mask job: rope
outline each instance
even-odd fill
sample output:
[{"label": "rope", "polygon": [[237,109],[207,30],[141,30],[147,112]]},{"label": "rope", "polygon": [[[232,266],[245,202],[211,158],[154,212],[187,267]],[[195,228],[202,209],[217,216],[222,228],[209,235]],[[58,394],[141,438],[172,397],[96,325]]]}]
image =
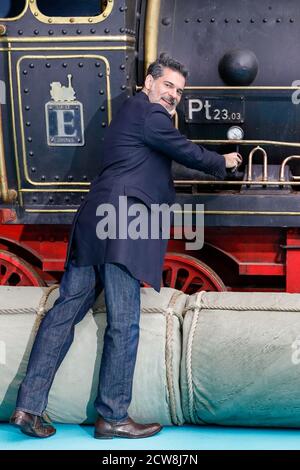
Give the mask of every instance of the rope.
[{"label": "rope", "polygon": [[198,423],[207,424],[198,418],[196,422],[194,411],[194,398],[193,389],[192,366],[192,351],[194,335],[198,321],[200,310],[222,310],[245,311],[265,311],[292,312],[296,312],[300,313],[300,306],[296,307],[272,306],[259,306],[255,305],[251,306],[225,305],[220,304],[220,305],[209,304],[203,301],[203,295],[206,291],[202,291],[197,294],[195,303],[183,309],[182,316],[188,311],[193,311],[194,313],[187,344],[186,357],[187,385],[188,383],[188,410],[191,422],[195,424],[200,424]]},{"label": "rope", "polygon": [[[201,305],[201,309],[212,310],[222,310],[245,311],[273,311],[296,312],[300,312],[300,306],[296,307],[285,307],[275,306],[277,307],[269,306],[245,306],[231,305],[233,306],[227,305],[218,305],[208,304],[203,302]],[[193,304],[192,305],[183,309],[182,316],[188,311],[198,309],[197,305]]]},{"label": "rope", "polygon": [[[192,323],[190,330],[187,344],[186,357],[187,385],[188,383],[188,410],[191,422],[195,424],[200,424],[198,419],[197,423],[194,415],[194,399],[193,390],[192,367],[192,349],[194,336],[197,324],[200,311],[202,307],[202,298],[205,291],[199,291],[196,296],[196,303],[192,307],[194,313]],[[192,310],[189,306],[186,310]]]},{"label": "rope", "polygon": [[48,287],[46,291],[43,294],[37,308],[32,307],[28,307],[8,308],[0,309],[0,315],[3,314],[36,314],[39,316],[44,316],[47,310],[45,307],[45,305],[52,291],[53,291],[60,286],[59,285],[55,285]]},{"label": "rope", "polygon": [[[152,307],[142,308],[141,311],[143,313],[160,313],[166,315],[164,316],[168,316],[170,312],[169,307],[169,305],[166,309],[162,308]],[[182,313],[176,312],[176,311],[172,309],[172,315],[177,317],[180,321],[181,324],[183,321]],[[173,296],[177,297],[176,293],[178,292],[174,293],[170,301],[170,303],[173,297]],[[178,296],[182,294],[182,292],[180,292],[180,294]]]},{"label": "rope", "polygon": [[[245,311],[275,311],[296,312],[300,312],[300,307],[283,307],[275,306],[277,307],[263,306],[253,306],[221,305],[217,305],[202,303],[201,308],[208,310],[222,310]],[[8,308],[6,309],[0,309],[0,314],[28,314],[37,313],[37,310],[33,308]],[[141,313],[160,313],[166,315],[168,314],[168,309],[154,307],[141,308]],[[173,310],[173,315],[177,316],[182,323],[182,316],[188,311],[194,310],[199,307],[195,304],[190,306],[183,309],[182,313],[177,312]],[[104,311],[103,309],[99,308],[94,310],[95,313]],[[53,290],[60,286],[56,285],[49,288]]]},{"label": "rope", "polygon": [[43,318],[46,314],[48,309],[46,308],[46,304],[49,297],[51,293],[55,290],[59,288],[59,285],[52,285],[45,291],[40,301],[36,312],[37,316],[34,325],[33,330],[36,334],[39,328],[41,322]]},{"label": "rope", "polygon": [[36,309],[32,308],[9,308],[5,309],[0,309],[0,315],[3,314],[35,314],[37,313]]},{"label": "rope", "polygon": [[169,395],[170,403],[170,411],[171,419],[174,424],[181,424],[177,414],[175,391],[173,376],[173,327],[174,307],[179,297],[183,294],[180,292],[175,292],[172,296],[169,302],[167,309],[165,310],[166,320],[166,346],[165,350],[166,364],[166,371],[167,387]]},{"label": "rope", "polygon": [[[169,307],[165,308],[153,307],[144,307],[141,309],[141,313],[157,313],[162,314],[166,316],[169,314]],[[182,314],[173,310],[172,311],[172,315],[176,316],[180,321],[181,324],[183,321],[183,319]],[[94,314],[95,313],[103,313],[106,311],[104,307],[100,308],[99,307],[95,309],[93,309]]]}]

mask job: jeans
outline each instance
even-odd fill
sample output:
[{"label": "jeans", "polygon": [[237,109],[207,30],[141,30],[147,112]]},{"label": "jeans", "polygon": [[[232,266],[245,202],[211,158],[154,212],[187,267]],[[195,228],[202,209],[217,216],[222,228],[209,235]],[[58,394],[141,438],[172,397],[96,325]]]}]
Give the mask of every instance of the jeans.
[{"label": "jeans", "polygon": [[139,336],[140,304],[140,282],[131,276],[129,272],[123,265],[111,263],[101,265],[77,267],[70,262],[62,278],[60,286],[60,295],[42,321],[33,345],[28,364],[26,375],[19,389],[16,409],[24,411],[41,416],[47,407],[48,395],[56,373],[74,339],[74,326],[81,321],[104,288],[107,317],[107,324],[104,336],[104,344],[101,363],[97,396],[94,404],[97,411],[105,420],[113,422],[123,420],[128,417],[127,410],[131,401],[132,393],[132,386]]}]

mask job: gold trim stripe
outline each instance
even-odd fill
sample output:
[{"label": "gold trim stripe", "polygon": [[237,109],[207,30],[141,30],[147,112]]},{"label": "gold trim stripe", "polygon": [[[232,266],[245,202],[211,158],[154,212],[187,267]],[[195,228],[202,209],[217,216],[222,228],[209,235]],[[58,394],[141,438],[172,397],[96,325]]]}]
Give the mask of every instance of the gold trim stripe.
[{"label": "gold trim stripe", "polygon": [[[176,213],[201,213],[213,215],[280,215],[289,216],[294,215],[299,216],[300,212],[283,212],[261,211],[227,211],[209,210],[207,211],[173,211]],[[39,212],[44,213],[51,213],[55,212],[68,213],[77,212],[77,209],[39,209],[25,209],[25,212],[35,213]]]},{"label": "gold trim stripe", "polygon": [[21,37],[23,38],[15,37],[0,37],[0,42],[6,43],[7,42],[13,43],[14,42],[52,42],[98,42],[96,41],[103,42],[123,42],[136,43],[136,37],[126,35],[122,36],[96,36],[78,36],[60,37],[52,36],[54,37],[39,36],[39,38],[31,37]]},{"label": "gold trim stripe", "polygon": [[20,204],[22,207],[23,203],[22,193],[20,193],[21,185],[21,181],[19,165],[18,149],[17,145],[16,128],[16,121],[15,110],[13,85],[12,64],[12,59],[11,55],[10,44],[9,43],[8,56],[8,63],[9,77],[10,95],[12,118],[13,138],[14,144],[15,160],[17,180],[18,190],[20,200]]},{"label": "gold trim stripe", "polygon": [[274,186],[281,185],[279,186],[287,185],[285,186],[294,185],[300,185],[300,181],[261,181],[237,180],[239,181],[233,180],[234,181],[222,180],[174,180],[174,184],[181,185],[196,185],[207,184],[234,185],[253,185],[265,186],[267,185]]},{"label": "gold trim stripe", "polygon": [[[107,5],[104,11],[100,15],[87,17],[88,16],[80,17],[50,17],[43,14],[39,9],[37,5],[37,0],[29,0],[30,4],[30,9],[35,18],[39,21],[44,23],[51,24],[93,24],[98,23],[105,20],[109,16],[113,9],[114,4],[114,0],[108,0]],[[103,2],[99,1],[100,5],[98,6],[102,7],[102,3]]]},{"label": "gold trim stripe", "polygon": [[216,210],[206,210],[202,211],[173,211],[176,213],[198,213],[214,215],[214,214],[219,215],[217,214],[232,215],[295,215],[299,216],[300,212],[295,212],[265,211],[237,211],[231,210],[233,211],[227,210],[228,211]]},{"label": "gold trim stripe", "polygon": [[87,182],[50,182],[36,182],[30,179],[28,172],[27,165],[26,149],[25,140],[24,124],[23,119],[23,111],[21,90],[20,75],[20,64],[22,60],[27,59],[55,59],[59,58],[63,59],[78,58],[90,58],[102,60],[106,66],[106,76],[107,98],[107,106],[108,124],[110,124],[112,116],[111,105],[111,100],[110,79],[109,81],[110,73],[110,65],[106,57],[100,55],[88,54],[79,54],[75,55],[61,55],[63,56],[55,55],[44,56],[32,55],[26,55],[19,58],[16,65],[17,75],[18,95],[19,107],[19,111],[21,130],[22,148],[22,152],[23,166],[25,178],[27,182],[34,186],[73,186],[75,185],[86,186],[91,184]]},{"label": "gold trim stripe", "polygon": [[29,0],[26,0],[26,2],[23,10],[18,16],[11,18],[0,18],[0,21],[3,22],[7,22],[16,21],[23,17],[27,11],[28,9],[29,4]]},{"label": "gold trim stripe", "polygon": [[[91,190],[87,189],[75,189],[69,188],[71,189],[65,189],[61,188],[57,189],[48,188],[46,189],[39,189],[38,192],[66,192],[70,193],[77,192],[88,192]],[[36,193],[37,191],[37,189],[22,189],[19,191],[24,192],[32,192]],[[89,184],[91,183],[87,183],[85,184]]]},{"label": "gold trim stripe", "polygon": [[[246,185],[271,186],[278,186],[276,185],[285,186],[295,186],[300,185],[300,181],[249,181],[245,180],[235,181],[237,180],[232,181],[224,180],[226,181],[217,180],[219,181],[211,180],[174,180],[174,185],[181,185],[185,186],[192,185],[210,184],[231,185],[238,185],[242,186]],[[40,192],[89,192],[89,189],[75,189],[70,188],[70,189],[57,188],[52,189],[48,188],[49,189],[39,189]],[[36,189],[28,189],[24,188],[19,190],[22,192],[36,192]],[[88,185],[91,183],[86,183],[84,184]]]},{"label": "gold trim stripe", "polygon": [[6,168],[5,150],[4,147],[3,129],[2,110],[2,106],[0,103],[0,198],[5,202],[7,202],[9,198],[8,191],[7,173]]},{"label": "gold trim stripe", "polygon": [[59,212],[68,213],[77,212],[77,209],[66,209],[62,210],[58,209],[59,210],[53,209],[42,209],[38,210],[32,209],[25,209],[25,212],[38,213],[36,212],[47,213],[55,213]]},{"label": "gold trim stripe", "polygon": [[285,146],[300,147],[300,143],[294,142],[277,141],[259,140],[217,140],[191,139],[191,142],[198,144],[203,144],[201,143],[210,144],[238,144],[242,145],[253,144],[258,145],[262,144],[267,145],[278,145]]},{"label": "gold trim stripe", "polygon": [[[214,181],[216,180],[174,180],[174,185],[185,185],[183,186],[192,185],[210,184],[231,185],[238,185],[242,186],[246,185],[271,186],[278,186],[276,185],[285,186],[294,186],[300,185],[300,181],[253,181],[243,180],[235,181],[237,180],[231,181],[226,180],[224,181],[220,180]],[[38,191],[45,192],[89,192],[89,189],[62,189],[64,188],[53,189],[47,188],[49,189],[41,189]],[[36,189],[21,189],[20,192],[36,192]],[[91,184],[89,183],[85,183],[86,185]]]},{"label": "gold trim stripe", "polygon": [[299,89],[299,87],[295,86],[242,86],[185,86],[184,90],[237,90],[286,90]]},{"label": "gold trim stripe", "polygon": [[0,52],[15,51],[90,51],[111,50],[134,50],[134,47],[130,46],[100,46],[90,47],[86,46],[88,47],[26,47],[16,47],[0,48]]}]

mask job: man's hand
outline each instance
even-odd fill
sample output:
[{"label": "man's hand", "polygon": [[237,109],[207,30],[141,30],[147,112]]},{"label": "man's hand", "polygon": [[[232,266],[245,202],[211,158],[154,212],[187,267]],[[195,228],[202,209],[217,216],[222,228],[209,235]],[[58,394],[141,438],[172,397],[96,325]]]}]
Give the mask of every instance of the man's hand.
[{"label": "man's hand", "polygon": [[233,153],[225,154],[224,155],[226,168],[237,168],[242,162],[242,158],[240,154],[236,152],[231,152]]}]

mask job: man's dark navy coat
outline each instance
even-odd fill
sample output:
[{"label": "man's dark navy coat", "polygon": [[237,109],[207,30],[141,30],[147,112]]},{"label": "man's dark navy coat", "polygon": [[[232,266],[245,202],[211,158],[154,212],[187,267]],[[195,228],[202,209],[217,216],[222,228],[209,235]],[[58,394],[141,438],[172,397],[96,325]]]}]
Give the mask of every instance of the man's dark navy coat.
[{"label": "man's dark navy coat", "polygon": [[[126,266],[134,277],[151,285],[159,292],[163,263],[168,240],[164,239],[99,239],[96,232],[96,225],[102,218],[96,215],[97,207],[101,204],[113,204],[118,214],[119,196],[127,196],[129,204],[141,202],[147,206],[149,216],[151,204],[174,203],[175,197],[171,169],[172,159],[190,168],[201,170],[220,178],[224,178],[226,173],[224,157],[214,152],[209,151],[187,140],[173,125],[170,115],[164,107],[157,103],[151,103],[144,91],[126,100],[106,131],[104,143],[100,153],[101,165],[99,175],[92,181],[90,191],[77,212],[72,225],[65,268],[71,260],[78,266],[100,264],[107,262],[119,263]],[[118,235],[118,225],[116,231]]]}]

